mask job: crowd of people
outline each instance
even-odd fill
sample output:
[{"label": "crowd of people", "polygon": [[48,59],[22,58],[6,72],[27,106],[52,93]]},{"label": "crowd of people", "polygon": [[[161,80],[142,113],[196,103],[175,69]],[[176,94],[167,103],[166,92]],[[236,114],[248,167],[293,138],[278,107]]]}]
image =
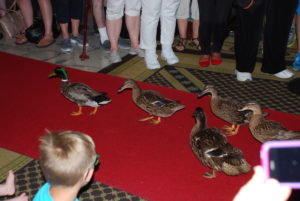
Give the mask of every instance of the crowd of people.
[{"label": "crowd of people", "polygon": [[[228,0],[222,1],[200,0],[154,0],[150,1],[144,0],[93,0],[93,14],[98,30],[100,38],[100,44],[104,49],[109,50],[109,59],[112,64],[122,61],[119,51],[120,46],[119,41],[123,21],[125,22],[129,35],[130,43],[129,54],[143,56],[147,69],[157,69],[161,67],[156,53],[158,28],[160,32],[160,43],[162,48],[160,58],[170,65],[178,63],[179,59],[173,51],[173,46],[176,26],[176,21],[179,34],[179,41],[174,46],[174,50],[183,51],[188,43],[187,35],[188,29],[188,21],[192,20],[192,39],[189,44],[195,47],[199,52],[199,67],[206,67],[212,65],[220,65],[222,61],[222,47],[227,34],[228,19],[234,6],[237,11],[236,21],[234,33],[235,39],[236,75],[237,80],[243,82],[252,80],[252,73],[255,67],[259,42],[263,39],[263,58],[261,71],[282,79],[287,79],[293,77],[294,73],[286,68],[285,61],[285,56],[287,48],[287,42],[291,25],[295,16],[298,0],[291,0],[287,2],[272,0]],[[38,0],[39,5],[45,29],[44,35],[36,45],[38,47],[47,47],[55,42],[52,31],[53,15],[54,10],[62,35],[60,47],[61,51],[67,53],[72,51],[74,46],[83,46],[83,38],[78,31],[84,10],[84,0],[73,1],[69,0]],[[33,24],[33,14],[31,0],[17,0],[18,5],[24,17],[24,27],[16,36],[16,43],[21,45],[27,42],[25,30]],[[295,56],[294,69],[300,70],[300,52]],[[6,14],[0,11],[1,16]],[[300,8],[297,8],[298,15]],[[299,25],[296,30],[300,30]]]}]

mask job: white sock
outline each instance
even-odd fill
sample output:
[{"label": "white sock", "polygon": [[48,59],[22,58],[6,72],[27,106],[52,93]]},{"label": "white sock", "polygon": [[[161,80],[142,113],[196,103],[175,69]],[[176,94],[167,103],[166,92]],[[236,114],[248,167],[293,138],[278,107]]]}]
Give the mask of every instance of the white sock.
[{"label": "white sock", "polygon": [[103,44],[105,40],[108,40],[108,37],[106,27],[101,27],[103,28],[98,28],[100,38],[101,44]]}]

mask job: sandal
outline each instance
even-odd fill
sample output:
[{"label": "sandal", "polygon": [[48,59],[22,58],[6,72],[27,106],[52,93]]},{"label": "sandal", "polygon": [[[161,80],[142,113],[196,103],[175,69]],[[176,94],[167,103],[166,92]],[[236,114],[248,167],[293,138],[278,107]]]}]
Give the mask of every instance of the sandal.
[{"label": "sandal", "polygon": [[178,51],[182,51],[185,50],[185,47],[187,43],[187,39],[185,38],[180,38],[176,46],[175,45],[175,49]]},{"label": "sandal", "polygon": [[41,48],[47,47],[53,44],[55,41],[53,38],[51,39],[44,38],[42,39],[37,43],[39,44],[36,44],[36,47]]},{"label": "sandal", "polygon": [[188,44],[193,47],[194,47],[198,50],[201,50],[200,43],[198,38],[192,38],[192,41]]},{"label": "sandal", "polygon": [[25,37],[25,32],[20,32],[18,36],[18,38],[16,35],[17,38],[15,42],[17,45],[22,45],[28,42],[28,40],[26,36]]}]

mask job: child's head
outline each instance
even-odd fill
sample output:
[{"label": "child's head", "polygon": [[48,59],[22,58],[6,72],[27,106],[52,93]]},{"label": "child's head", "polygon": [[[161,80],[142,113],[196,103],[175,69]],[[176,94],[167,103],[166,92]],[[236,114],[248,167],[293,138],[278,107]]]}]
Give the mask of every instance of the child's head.
[{"label": "child's head", "polygon": [[45,136],[40,137],[40,162],[43,173],[47,181],[52,185],[64,187],[70,187],[75,185],[89,171],[94,168],[94,163],[96,159],[95,146],[93,141],[91,137],[85,134],[77,132],[72,131],[68,131],[50,132],[48,131]]}]

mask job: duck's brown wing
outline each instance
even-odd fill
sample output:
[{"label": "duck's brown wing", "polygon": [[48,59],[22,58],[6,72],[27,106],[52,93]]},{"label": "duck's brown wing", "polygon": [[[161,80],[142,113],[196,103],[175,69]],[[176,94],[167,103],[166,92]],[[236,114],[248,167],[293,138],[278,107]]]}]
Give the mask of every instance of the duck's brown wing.
[{"label": "duck's brown wing", "polygon": [[85,84],[77,82],[73,83],[69,83],[68,86],[64,87],[64,88],[62,91],[63,95],[70,100],[80,105],[87,101],[87,100],[91,99],[96,96],[103,94],[104,95],[107,93],[103,92],[97,92],[92,89],[92,88]]}]

